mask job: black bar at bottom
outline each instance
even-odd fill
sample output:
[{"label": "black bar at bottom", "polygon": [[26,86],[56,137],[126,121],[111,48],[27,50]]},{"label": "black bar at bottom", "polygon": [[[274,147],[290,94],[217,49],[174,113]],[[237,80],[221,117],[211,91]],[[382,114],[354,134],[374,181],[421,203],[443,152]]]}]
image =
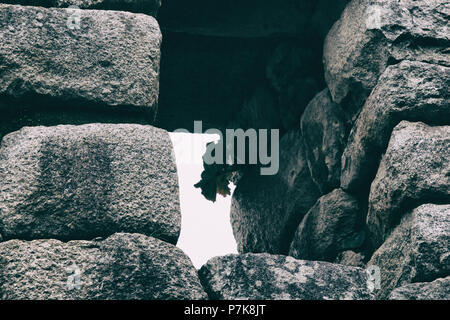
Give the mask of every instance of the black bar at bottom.
[{"label": "black bar at bottom", "polygon": [[[276,319],[288,315],[294,315],[296,319],[303,319],[320,316],[329,316],[331,311],[334,316],[348,316],[363,317],[368,315],[384,317],[392,312],[387,308],[398,307],[401,314],[411,313],[417,310],[424,311],[424,307],[433,306],[433,312],[437,312],[436,307],[448,308],[448,301],[250,301],[243,301],[63,301],[0,301],[0,308],[4,313],[9,306],[17,317],[22,310],[28,312],[34,308],[42,308],[47,311],[62,308],[65,315],[69,314],[74,317],[86,317],[86,310],[104,313],[113,313],[117,316],[132,316],[139,315],[139,319],[175,319]],[[26,306],[25,310],[22,305]]]}]

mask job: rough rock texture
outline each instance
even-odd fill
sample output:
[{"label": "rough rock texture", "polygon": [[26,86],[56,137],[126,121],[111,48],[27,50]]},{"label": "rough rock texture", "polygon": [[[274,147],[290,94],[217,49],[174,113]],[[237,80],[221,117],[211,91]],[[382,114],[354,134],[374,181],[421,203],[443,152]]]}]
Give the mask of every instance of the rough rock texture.
[{"label": "rough rock texture", "polygon": [[334,101],[340,104],[345,98],[357,104],[356,109],[361,105],[377,82],[378,78],[384,71],[387,66],[393,62],[407,59],[428,62],[450,66],[450,59],[448,49],[450,42],[450,34],[448,30],[448,11],[450,7],[449,2],[438,0],[403,0],[397,1],[375,0],[353,0],[348,4],[341,17],[334,25],[326,38],[324,48],[325,77]]},{"label": "rough rock texture", "polygon": [[109,235],[115,232],[137,232],[156,237],[175,244],[180,231],[181,217],[179,204],[178,183],[172,144],[166,131],[149,126],[129,125],[90,124],[81,126],[27,127],[4,137],[0,150],[0,232],[5,239],[28,239],[53,238],[65,240],[80,239],[91,239],[95,237]]},{"label": "rough rock texture", "polygon": [[[202,288],[195,269],[190,260],[182,251],[174,246],[153,238],[142,235],[121,233],[113,235],[105,240],[61,242],[57,240],[42,240],[26,241],[12,240],[0,244],[0,298],[9,300],[76,299],[127,299],[140,299],[144,300],[163,299],[205,299],[206,295]],[[80,274],[79,283],[76,278],[76,273]],[[78,283],[79,287],[69,287]]]},{"label": "rough rock texture", "polygon": [[389,237],[383,244],[374,254],[367,265],[376,265],[380,268],[381,282],[381,289],[377,294],[379,298],[386,298],[393,289],[412,282],[424,282],[431,281],[439,277],[450,275],[450,205],[443,205],[425,204],[415,209],[411,212],[404,216],[399,225],[394,229]]},{"label": "rough rock texture", "polygon": [[393,290],[389,296],[389,300],[450,300],[450,277],[445,277],[447,278],[440,279],[427,283],[419,283],[409,284]]},{"label": "rough rock texture", "polygon": [[320,195],[319,191],[311,178],[305,155],[304,155],[302,138],[300,130],[294,130],[284,136],[280,141],[280,167],[278,173],[272,176],[261,176],[259,170],[248,172],[240,179],[234,192],[231,207],[231,221],[239,252],[263,252],[287,254],[290,243],[297,227],[303,217],[314,204]]},{"label": "rough rock texture", "polygon": [[365,257],[362,253],[356,252],[349,250],[339,253],[334,263],[350,266],[359,267],[363,268],[364,266],[365,268]]},{"label": "rough rock texture", "polygon": [[328,261],[333,262],[338,254],[343,251],[360,247],[364,240],[365,234],[363,230],[363,212],[359,207],[358,201],[350,195],[339,189],[337,189],[332,192],[320,198],[315,205],[311,208],[298,227],[290,248],[289,255],[299,259]]},{"label": "rough rock texture", "polygon": [[[373,299],[381,275],[380,299],[448,299],[450,267],[450,35],[448,27],[450,2],[439,0],[53,0],[0,0],[0,19],[0,140],[5,136],[0,147],[0,299],[201,299],[209,297],[215,299]],[[203,132],[210,128],[279,129],[280,143],[270,143],[280,149],[280,169],[274,176],[261,176],[260,164],[204,164],[202,179],[197,185],[207,200],[215,201],[217,194],[230,195],[229,181],[237,185],[232,199],[231,220],[240,255],[213,258],[197,273],[188,258],[175,246],[180,232],[180,210],[175,161],[168,132],[147,125],[155,125],[170,131],[181,128],[192,130],[194,120],[201,120]],[[73,4],[84,10],[65,8]],[[271,153],[272,166],[276,155]]]},{"label": "rough rock texture", "polygon": [[158,81],[161,35],[158,25],[155,19],[146,15],[112,11],[81,10],[80,29],[69,29],[66,23],[72,11],[63,9],[51,9],[5,5],[0,5],[1,51],[0,50],[2,71],[0,85],[0,93],[8,96],[17,97],[34,94],[48,96],[65,101],[72,99],[82,99],[88,102],[101,103],[113,106],[130,106],[155,108],[158,94]]},{"label": "rough rock texture", "polygon": [[420,122],[414,123],[403,121],[394,128],[388,148],[382,160],[376,177],[372,184],[369,199],[369,207],[367,219],[367,223],[374,245],[379,246],[399,220],[404,212],[422,203],[445,202],[450,203],[450,126],[430,127]]},{"label": "rough rock texture", "polygon": [[144,13],[155,17],[161,4],[161,0],[2,0],[2,3],[18,4],[30,6],[58,7],[62,8],[66,8],[70,6],[76,6],[82,9],[95,9],[108,10],[127,11],[139,13]]},{"label": "rough rock texture", "polygon": [[260,1],[256,0],[239,1],[229,0],[192,0],[188,1],[164,0],[158,18],[165,29],[175,32],[182,32],[207,36],[234,37],[252,38],[274,36],[295,36],[299,37],[307,35],[312,32],[316,32],[323,36],[328,31],[332,24],[339,16],[348,0],[337,0],[331,2],[327,0],[304,0],[300,1],[290,0],[279,1],[275,0]]},{"label": "rough rock texture", "polygon": [[375,175],[381,155],[386,149],[393,128],[400,120],[419,121],[425,121],[429,123],[435,123],[450,124],[450,93],[448,89],[450,84],[450,68],[421,62],[405,61],[399,64],[389,67],[380,78],[379,82],[367,100],[353,129],[343,155],[342,166],[341,185],[344,189],[354,191],[368,188]]},{"label": "rough rock texture", "polygon": [[316,300],[371,299],[372,296],[367,286],[367,274],[363,269],[322,262],[306,261],[278,255],[260,254],[246,254],[242,255],[232,255],[213,258],[199,270],[199,275],[202,283],[210,298],[224,300],[244,299],[259,300]]},{"label": "rough rock texture", "polygon": [[305,151],[313,180],[318,186],[322,193],[326,193],[340,186],[341,157],[346,141],[347,136],[346,123],[344,112],[339,105],[333,102],[327,88],[317,95],[307,106],[301,120],[301,129],[305,144]]},{"label": "rough rock texture", "polygon": [[63,120],[67,113],[72,113],[76,119],[83,113],[92,122],[103,122],[102,115],[105,109],[113,112],[140,112],[142,117],[151,123],[156,113],[159,85],[160,46],[162,38],[158,24],[154,18],[147,15],[113,11],[80,10],[80,29],[70,29],[68,24],[74,11],[63,9],[32,7],[0,4],[0,104],[0,109],[7,114],[2,120],[1,126],[8,125],[9,119],[18,117],[15,113],[27,110],[31,113],[49,109],[58,109],[58,118]]}]

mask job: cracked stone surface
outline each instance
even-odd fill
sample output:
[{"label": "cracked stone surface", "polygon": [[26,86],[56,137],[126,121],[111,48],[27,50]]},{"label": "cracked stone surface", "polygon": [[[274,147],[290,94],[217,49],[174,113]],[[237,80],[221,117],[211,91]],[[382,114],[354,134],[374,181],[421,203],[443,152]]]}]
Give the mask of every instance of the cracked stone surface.
[{"label": "cracked stone surface", "polygon": [[277,255],[248,253],[240,255],[230,255],[211,259],[199,271],[200,278],[204,287],[210,298],[217,299],[231,300],[235,299],[244,300],[248,299],[259,300],[267,299],[272,300],[322,300],[371,299],[372,297],[367,285],[367,275],[364,269],[322,262],[299,260],[289,257]]},{"label": "cracked stone surface", "polygon": [[368,265],[377,265],[380,269],[381,289],[377,293],[377,297],[385,299],[393,289],[414,282],[424,282],[431,281],[439,277],[446,276],[450,273],[450,205],[445,205],[425,204],[406,214],[398,225],[383,244],[373,255]]},{"label": "cracked stone surface", "polygon": [[298,259],[328,261],[334,261],[339,253],[351,249],[355,249],[359,247],[363,244],[365,237],[363,229],[364,212],[360,208],[358,201],[353,197],[340,189],[336,189],[330,193],[321,197],[305,216],[297,229],[288,254]]},{"label": "cracked stone surface", "polygon": [[324,50],[325,78],[334,101],[338,103],[353,101],[356,111],[361,107],[363,102],[377,82],[379,77],[392,61],[411,60],[427,62],[446,66],[450,66],[450,58],[448,50],[450,42],[450,34],[448,30],[448,14],[450,7],[449,2],[438,0],[403,0],[397,1],[375,0],[352,0],[347,6],[340,19],[334,24],[325,41]]},{"label": "cracked stone surface", "polygon": [[323,194],[327,193],[340,186],[341,156],[347,141],[347,128],[346,124],[345,113],[339,105],[333,102],[328,89],[325,89],[315,96],[306,108],[301,119],[301,129],[305,143],[305,150],[312,177],[315,182]]},{"label": "cracked stone surface", "polygon": [[378,83],[367,100],[353,128],[342,156],[341,188],[355,192],[368,188],[375,175],[382,154],[386,149],[393,129],[401,120],[420,121],[437,124],[450,124],[450,93],[448,89],[450,81],[450,68],[426,63],[411,61],[404,61],[396,65],[388,67],[381,77]]},{"label": "cracked stone surface", "polygon": [[450,277],[446,277],[431,282],[423,283],[417,283],[409,284],[393,290],[389,296],[389,300],[450,300]]},{"label": "cracked stone surface", "polygon": [[420,122],[413,122],[403,121],[394,128],[387,150],[381,161],[376,178],[372,183],[369,198],[369,205],[367,217],[367,224],[373,244],[377,247],[383,242],[398,222],[403,214],[409,210],[423,203],[446,203],[450,202],[450,126],[429,126]]},{"label": "cracked stone surface", "polygon": [[113,299],[140,300],[205,299],[206,295],[201,285],[196,271],[189,258],[177,247],[153,238],[137,234],[118,233],[104,240],[82,241],[71,241],[64,243],[54,239],[29,241],[11,240],[0,244],[0,298],[11,300],[40,300],[47,299],[70,300],[96,300]]}]

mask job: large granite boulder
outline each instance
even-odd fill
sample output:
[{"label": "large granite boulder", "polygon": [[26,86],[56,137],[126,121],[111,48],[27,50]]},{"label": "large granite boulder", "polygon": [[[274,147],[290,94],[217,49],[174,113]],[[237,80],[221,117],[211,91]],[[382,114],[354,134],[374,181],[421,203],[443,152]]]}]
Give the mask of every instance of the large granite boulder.
[{"label": "large granite boulder", "polygon": [[288,250],[296,229],[302,219],[320,196],[320,192],[312,180],[305,156],[303,144],[303,138],[299,130],[293,130],[285,135],[280,141],[280,149],[279,170],[276,175],[261,175],[259,170],[245,172],[239,181],[234,192],[231,207],[231,221],[239,252],[265,252],[281,254],[287,254]]},{"label": "large granite boulder", "polygon": [[362,300],[373,298],[368,286],[368,276],[364,269],[322,262],[299,260],[285,256],[265,254],[245,254],[241,255],[230,255],[211,259],[200,269],[199,274],[202,284],[211,299],[226,300],[240,300],[244,299],[257,300]]},{"label": "large granite boulder", "polygon": [[448,300],[450,299],[450,276],[445,278],[441,278],[431,282],[425,283],[418,283],[408,284],[392,291],[388,298],[391,300]]},{"label": "large granite boulder", "polygon": [[45,300],[49,299],[68,300],[76,299],[85,300],[132,300],[205,299],[206,295],[200,283],[196,270],[187,256],[177,247],[154,238],[136,234],[117,233],[104,240],[98,239],[91,241],[78,240],[64,243],[57,240],[39,240],[29,241],[11,240],[0,244],[0,299],[11,300]]},{"label": "large granite boulder", "polygon": [[[16,130],[25,125],[66,123],[124,121],[131,118],[141,122],[152,123],[156,114],[159,88],[160,49],[162,37],[157,21],[149,15],[114,11],[80,10],[34,7],[0,4],[0,96],[0,109],[3,115],[1,122],[1,134]],[[80,20],[75,19],[73,15],[79,16]]]},{"label": "large granite boulder", "polygon": [[76,6],[82,9],[116,10],[119,11],[127,11],[139,13],[144,13],[155,17],[161,4],[161,0],[2,0],[2,3],[18,4],[30,6],[56,7],[65,8],[72,6]]},{"label": "large granite boulder", "polygon": [[377,265],[380,269],[381,290],[377,293],[379,298],[387,298],[390,292],[396,288],[412,282],[424,282],[431,281],[439,277],[445,276],[450,273],[450,205],[443,205],[425,204],[415,209],[403,217],[399,225],[395,228],[387,239],[383,244],[373,255],[368,265]]},{"label": "large granite boulder", "polygon": [[132,125],[89,124],[81,126],[27,127],[4,137],[0,150],[0,232],[5,240],[12,239],[27,239],[54,238],[63,240],[86,239],[109,235],[116,232],[136,232],[152,236],[176,244],[179,235],[181,222],[179,201],[177,171],[171,141],[167,132],[150,126]]},{"label": "large granite boulder", "polygon": [[448,89],[450,81],[450,68],[442,66],[412,61],[405,61],[396,65],[388,67],[382,76],[366,102],[352,131],[347,145],[343,154],[342,161],[341,188],[355,192],[368,188],[375,175],[381,155],[385,151],[394,126],[401,120],[420,121],[437,124],[450,124],[450,93]]},{"label": "large granite boulder", "polygon": [[338,103],[345,101],[355,104],[356,111],[362,104],[388,65],[403,60],[415,60],[450,66],[450,59],[447,49],[450,43],[450,35],[448,31],[448,5],[440,0],[405,0],[397,1],[375,0],[352,0],[347,6],[340,19],[334,24],[325,41],[324,50],[325,76],[329,88],[334,101]]},{"label": "large granite boulder", "polygon": [[380,245],[400,219],[402,214],[407,210],[423,203],[450,203],[450,126],[431,127],[419,122],[414,123],[403,121],[394,128],[388,148],[382,159],[377,175],[371,186],[367,222],[368,227],[371,232],[371,237],[376,247]]},{"label": "large granite boulder", "polygon": [[340,106],[332,101],[329,90],[325,89],[314,97],[314,98],[308,105],[301,119],[301,129],[305,144],[305,151],[312,177],[322,193],[326,193],[340,186],[341,160],[341,156],[345,146],[347,137],[346,121],[344,112]]},{"label": "large granite boulder", "polygon": [[365,239],[364,227],[364,213],[360,208],[358,201],[353,197],[340,189],[337,189],[332,192],[320,198],[303,219],[296,232],[288,254],[298,259],[329,261],[331,262],[335,260],[339,253],[351,249],[357,249],[362,245]]}]

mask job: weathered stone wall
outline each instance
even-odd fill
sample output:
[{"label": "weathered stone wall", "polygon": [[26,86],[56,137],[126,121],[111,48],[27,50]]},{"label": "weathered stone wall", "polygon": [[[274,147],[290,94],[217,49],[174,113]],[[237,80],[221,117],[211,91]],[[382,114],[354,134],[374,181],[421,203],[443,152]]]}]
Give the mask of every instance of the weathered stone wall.
[{"label": "weathered stone wall", "polygon": [[80,124],[98,122],[123,122],[154,123],[158,103],[161,33],[157,21],[151,16],[118,11],[86,10],[79,10],[79,28],[69,28],[68,23],[74,11],[56,8],[29,7],[0,4],[0,65],[1,69],[0,86],[0,109],[3,115],[0,121],[1,128],[0,136],[28,125]]},{"label": "weathered stone wall", "polygon": [[[448,19],[449,3],[441,0],[331,0],[299,1],[123,0],[0,0],[0,229],[0,299],[449,299],[450,267],[450,68]],[[240,254],[213,258],[197,272],[184,252],[175,247],[180,231],[181,218],[175,160],[167,131],[183,127],[191,131],[194,120],[203,120],[203,128],[281,128],[279,172],[272,176],[261,176],[253,166],[241,169],[232,201],[231,221]],[[205,175],[213,180],[212,193],[216,194],[216,178],[213,165]],[[66,9],[69,5],[76,5],[82,10]]]},{"label": "weathered stone wall", "polygon": [[[178,180],[173,148],[167,131],[146,124],[154,123],[158,104],[161,34],[158,23],[150,14],[156,13],[159,1],[22,1],[37,7],[0,4],[0,136],[2,140],[0,147],[0,299],[206,299],[207,295],[191,261],[176,245],[181,227]],[[75,4],[87,9],[78,11],[80,28],[70,28],[68,22],[75,11],[64,9],[69,4]],[[147,14],[110,10],[86,10],[91,8],[114,9],[142,12]]]},{"label": "weathered stone wall", "polygon": [[[419,285],[408,287],[408,283],[429,282],[449,275],[448,265],[450,229],[450,195],[450,90],[450,66],[448,20],[449,3],[443,1],[392,1],[352,0],[325,38],[323,62],[327,88],[318,94],[308,105],[296,127],[283,137],[282,141],[295,134],[295,139],[286,145],[280,144],[281,159],[280,168],[295,163],[298,169],[280,170],[275,177],[254,177],[245,171],[233,194],[232,223],[240,252],[267,252],[286,255],[286,243],[290,243],[288,254],[300,259],[327,261],[357,266],[367,265],[372,272],[379,270],[381,289],[376,291],[377,298],[414,298],[450,297],[450,292],[444,293],[446,280],[429,284],[438,291],[435,295],[429,293],[430,289],[419,290]],[[293,196],[289,196],[290,189],[275,181],[294,181],[300,171],[303,185],[299,184]],[[292,231],[293,220],[287,220],[281,206],[294,208],[289,216],[297,216],[296,231]],[[316,192],[306,181],[313,181],[320,192]],[[389,296],[391,291],[400,286],[405,288]],[[283,239],[283,246],[278,245],[277,239]]]}]

